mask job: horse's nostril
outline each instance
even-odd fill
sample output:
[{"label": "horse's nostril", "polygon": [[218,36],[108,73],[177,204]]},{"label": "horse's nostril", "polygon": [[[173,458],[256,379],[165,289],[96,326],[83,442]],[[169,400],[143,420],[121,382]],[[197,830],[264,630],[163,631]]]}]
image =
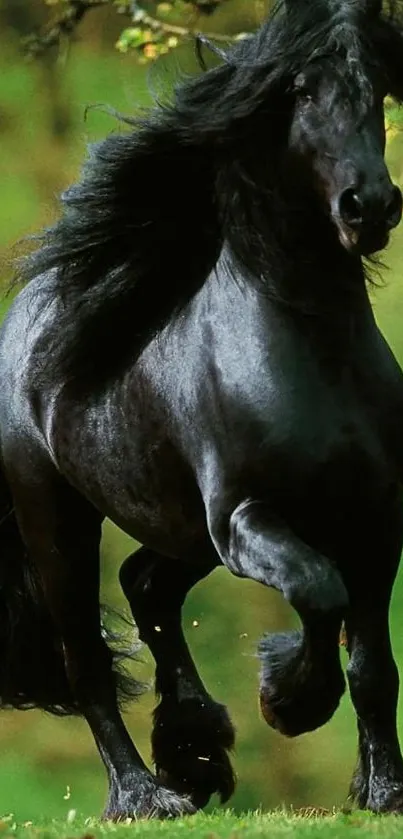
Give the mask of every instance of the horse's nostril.
[{"label": "horse's nostril", "polygon": [[358,226],[362,224],[363,218],[363,206],[359,197],[353,188],[348,188],[341,193],[339,200],[339,214],[341,219],[349,226]]},{"label": "horse's nostril", "polygon": [[392,197],[387,206],[386,211],[386,215],[388,226],[391,228],[396,227],[399,223],[401,219],[402,215],[402,195],[400,190],[398,187],[394,187]]}]

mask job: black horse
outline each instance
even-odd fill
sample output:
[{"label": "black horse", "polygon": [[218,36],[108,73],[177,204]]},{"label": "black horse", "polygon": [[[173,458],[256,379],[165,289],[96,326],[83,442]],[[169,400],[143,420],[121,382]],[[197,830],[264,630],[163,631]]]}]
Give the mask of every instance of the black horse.
[{"label": "black horse", "polygon": [[[387,612],[403,539],[403,376],[374,319],[367,291],[369,274],[362,260],[382,250],[401,216],[402,200],[385,167],[384,95],[403,98],[403,36],[396,2],[383,11],[380,0],[286,0],[254,36],[240,42],[212,69],[179,85],[170,103],[163,103],[93,149],[79,184],[64,193],[64,213],[25,265],[23,278],[29,281],[12,306],[2,330],[0,352],[1,511],[0,693],[3,706],[47,708],[57,713],[81,713],[89,723],[109,776],[110,790],[105,817],[180,815],[204,805],[215,790],[227,801],[235,784],[228,756],[235,736],[225,708],[207,694],[189,654],[181,629],[181,607],[189,589],[218,565],[280,591],[299,614],[303,629],[267,638],[261,643],[261,709],[268,723],[290,737],[318,727],[332,717],[345,687],[339,657],[339,632],[344,621],[349,655],[348,679],[359,728],[359,762],[351,790],[360,807],[379,812],[403,811],[403,764],[396,731],[398,677],[390,646]],[[99,617],[99,548],[102,519],[107,516],[144,546],[121,567],[121,582],[142,638],[155,656],[158,704],[152,738],[156,776],[150,773],[130,740],[118,710],[119,678]]]}]

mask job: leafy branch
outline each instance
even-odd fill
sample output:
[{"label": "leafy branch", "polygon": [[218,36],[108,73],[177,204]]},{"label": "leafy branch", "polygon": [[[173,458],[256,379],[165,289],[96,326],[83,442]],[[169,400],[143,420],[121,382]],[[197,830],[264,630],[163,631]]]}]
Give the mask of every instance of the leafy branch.
[{"label": "leafy branch", "polygon": [[[205,36],[226,43],[237,40],[247,34],[243,32],[233,35],[205,31],[205,20],[213,18],[219,7],[232,1],[230,0],[155,0],[43,0],[44,4],[49,7],[51,20],[42,32],[29,36],[24,43],[26,53],[31,57],[37,57],[71,39],[84,18],[92,11],[100,7],[112,7],[117,13],[129,19],[129,25],[123,29],[116,45],[121,52],[136,49],[141,62],[149,61],[175,48],[184,40],[193,36],[202,30]],[[265,0],[254,0],[257,9],[264,4]]]}]

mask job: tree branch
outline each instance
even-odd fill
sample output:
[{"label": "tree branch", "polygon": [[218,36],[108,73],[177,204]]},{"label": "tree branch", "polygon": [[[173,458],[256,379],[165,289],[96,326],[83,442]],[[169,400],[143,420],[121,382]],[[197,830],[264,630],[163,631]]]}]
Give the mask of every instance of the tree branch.
[{"label": "tree branch", "polygon": [[[24,39],[24,50],[29,57],[34,58],[38,57],[53,47],[57,47],[66,38],[71,38],[87,13],[96,8],[110,6],[114,6],[118,12],[130,18],[134,25],[151,31],[158,38],[164,39],[175,38],[179,39],[194,37],[200,30],[193,25],[188,26],[170,23],[151,14],[140,5],[139,0],[122,0],[121,4],[118,0],[69,0],[54,23],[44,33],[34,34]],[[209,16],[225,0],[187,0],[204,16]],[[221,33],[203,33],[204,37],[221,42],[233,42],[242,37],[244,33],[234,36],[225,35]]]},{"label": "tree branch", "polygon": [[[133,21],[141,24],[156,32],[162,32],[168,35],[176,35],[180,37],[193,37],[199,33],[200,29],[193,26],[182,26],[171,24],[154,17],[144,10],[139,8],[134,14]],[[234,42],[243,36],[243,33],[233,36],[215,32],[207,33],[203,31],[203,37],[225,43]]]},{"label": "tree branch", "polygon": [[37,57],[52,47],[58,45],[64,37],[71,37],[80,23],[88,12],[96,7],[105,6],[110,4],[110,0],[70,0],[69,4],[48,31],[42,34],[34,34],[24,39],[24,48],[27,54],[31,57]]}]

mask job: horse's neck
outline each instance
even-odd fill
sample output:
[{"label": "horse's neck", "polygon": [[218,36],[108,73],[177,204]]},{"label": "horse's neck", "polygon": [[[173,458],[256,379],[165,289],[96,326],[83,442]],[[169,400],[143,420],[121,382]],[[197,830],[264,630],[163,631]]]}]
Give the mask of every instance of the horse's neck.
[{"label": "horse's neck", "polygon": [[[228,275],[235,277],[237,281],[253,285],[281,307],[295,312],[296,317],[304,314],[319,317],[323,320],[330,320],[335,323],[338,318],[345,320],[349,315],[360,318],[366,317],[370,307],[366,286],[365,273],[360,259],[350,256],[337,241],[331,230],[330,235],[313,229],[310,238],[289,233],[281,243],[277,237],[274,243],[269,231],[266,246],[262,235],[251,240],[250,252],[245,249],[240,252],[231,240],[225,242],[221,255],[221,264],[225,265]],[[260,250],[253,251],[254,246]]]},{"label": "horse's neck", "polygon": [[292,186],[289,179],[276,188],[253,192],[248,185],[235,183],[231,199],[227,204],[225,218],[225,234],[227,244],[222,253],[233,252],[233,261],[244,267],[245,273],[263,279],[274,298],[287,300],[291,306],[313,310],[334,310],[354,305],[354,297],[365,289],[365,275],[361,260],[348,254],[339,242],[335,226],[325,213],[315,193],[309,188]]},{"label": "horse's neck", "polygon": [[302,300],[302,304],[290,305],[274,295],[262,279],[253,276],[239,265],[226,242],[216,267],[199,293],[200,297],[197,303],[197,320],[202,335],[204,328],[202,324],[207,320],[207,334],[210,334],[212,317],[217,331],[212,342],[216,344],[216,351],[223,365],[237,363],[237,350],[229,352],[228,347],[239,346],[239,338],[250,363],[254,352],[256,357],[256,369],[269,369],[278,361],[280,371],[283,359],[295,358],[298,363],[301,358],[316,358],[319,364],[325,364],[328,372],[334,371],[338,376],[342,369],[368,356],[367,349],[374,346],[374,334],[377,329],[365,284],[350,300],[339,296],[332,307],[309,309]]}]

